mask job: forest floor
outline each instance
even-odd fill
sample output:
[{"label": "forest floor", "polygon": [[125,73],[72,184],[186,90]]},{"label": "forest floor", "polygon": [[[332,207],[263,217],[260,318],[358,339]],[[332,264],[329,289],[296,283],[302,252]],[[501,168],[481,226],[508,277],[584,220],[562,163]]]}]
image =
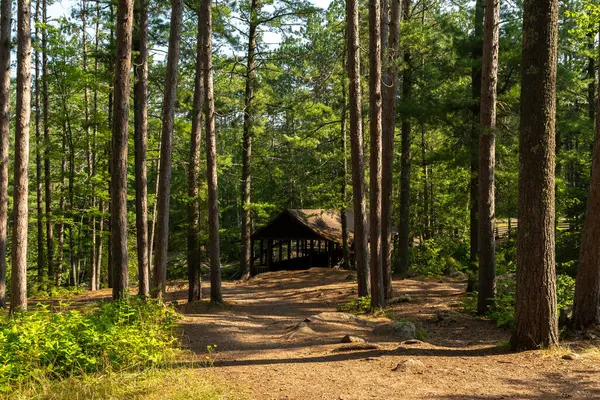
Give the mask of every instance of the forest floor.
[{"label": "forest floor", "polygon": [[[448,280],[394,280],[394,296],[410,296],[391,307],[384,317],[332,322],[309,322],[312,333],[288,335],[291,326],[322,312],[335,312],[337,305],[356,298],[356,283],[347,279],[348,272],[328,269],[313,269],[306,271],[284,271],[261,274],[246,282],[223,282],[226,305],[216,307],[204,302],[185,304],[187,286],[182,281],[169,288],[168,300],[178,300],[185,315],[182,321],[184,344],[191,350],[179,361],[178,368],[196,368],[199,374],[209,374],[232,389],[233,397],[262,399],[600,399],[600,342],[588,341],[566,343],[552,350],[511,353],[505,348],[510,332],[496,327],[492,322],[461,313],[465,283]],[[415,344],[402,343],[398,338],[375,335],[371,330],[376,323],[389,321],[388,316],[397,321],[412,321],[419,329],[423,339]],[[353,351],[340,351],[342,337],[347,334],[365,336],[368,346],[363,344]],[[414,364],[404,369],[394,367],[408,360]],[[202,293],[208,298],[209,288],[207,284]],[[216,351],[208,351],[207,346],[217,345]],[[103,293],[99,292],[92,297],[101,297]],[[204,364],[211,368],[198,368]]]}]

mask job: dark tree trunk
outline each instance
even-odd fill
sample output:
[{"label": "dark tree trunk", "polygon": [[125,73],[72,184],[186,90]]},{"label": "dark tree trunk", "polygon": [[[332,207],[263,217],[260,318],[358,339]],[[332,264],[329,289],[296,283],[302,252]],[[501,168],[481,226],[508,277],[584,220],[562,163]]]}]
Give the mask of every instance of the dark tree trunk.
[{"label": "dark tree trunk", "polygon": [[253,106],[256,76],[255,56],[257,32],[259,4],[259,0],[251,0],[249,33],[248,42],[245,96],[245,105],[243,135],[242,186],[242,225],[241,266],[243,273],[243,278],[246,279],[250,277],[251,255],[251,165],[253,130],[254,119],[256,118]]},{"label": "dark tree trunk", "polygon": [[10,65],[12,0],[1,0],[0,5],[0,308],[6,307],[6,286],[7,264],[7,239],[8,217],[8,188],[9,172],[8,168],[9,160],[10,113]]},{"label": "dark tree trunk", "polygon": [[201,155],[201,129],[204,93],[204,67],[202,63],[202,57],[203,41],[200,10],[198,10],[197,16],[198,24],[196,58],[195,80],[194,93],[194,105],[192,119],[192,129],[190,143],[190,155],[188,177],[188,194],[190,203],[188,207],[188,276],[189,280],[188,301],[195,301],[201,299],[201,270],[199,226],[200,218],[199,191],[199,179]]},{"label": "dark tree trunk", "polygon": [[[56,268],[55,282],[57,287],[61,285],[62,281],[62,276],[64,265],[64,246],[65,226],[64,222],[65,216],[65,188],[64,179],[66,168],[66,157],[63,157],[61,162],[60,175],[60,187],[59,210],[60,220],[58,228],[58,252]],[[66,154],[66,129],[63,130],[62,147],[62,154]]]},{"label": "dark tree trunk", "polygon": [[479,136],[481,83],[482,77],[481,62],[483,43],[483,25],[484,13],[483,6],[484,0],[477,0],[475,6],[474,31],[472,54],[473,67],[471,73],[471,83],[473,104],[472,109],[473,118],[470,139],[470,179],[469,183],[470,199],[470,239],[469,272],[466,292],[474,292],[477,280],[478,258],[479,244],[478,195],[479,153],[478,149],[479,145]]},{"label": "dark tree trunk", "polygon": [[172,149],[175,109],[178,65],[180,50],[183,4],[183,0],[172,0],[171,4],[172,8],[169,40],[169,44],[163,105],[161,143],[161,168],[159,181],[157,234],[156,243],[156,270],[154,278],[154,286],[157,295],[164,297],[166,293],[166,284],[168,253],[169,224],[171,175],[172,169]]},{"label": "dark tree trunk", "polygon": [[347,0],[348,47],[349,102],[351,148],[354,221],[354,256],[358,282],[358,297],[368,296],[370,289],[370,278],[368,258],[368,238],[366,230],[366,204],[364,178],[364,149],[361,110],[360,55],[359,28],[359,9],[358,0]]},{"label": "dark tree trunk", "polygon": [[383,147],[382,174],[382,221],[381,230],[382,240],[381,244],[384,298],[392,299],[392,253],[393,249],[392,232],[392,225],[393,206],[392,202],[393,188],[393,167],[396,118],[397,84],[397,63],[399,39],[400,9],[400,0],[391,0],[391,10],[388,23],[385,11],[381,18],[389,25],[389,37],[386,48],[382,50],[384,55],[385,71],[383,78],[384,87],[383,91],[382,128]]},{"label": "dark tree trunk", "polygon": [[381,29],[380,25],[381,17],[380,2],[376,0],[369,0],[369,64],[370,120],[370,231],[369,239],[370,249],[371,295],[371,308],[375,309],[385,306],[385,300],[383,290],[383,277],[381,253],[381,215],[382,153],[382,114],[381,77],[382,73],[381,62]]},{"label": "dark tree trunk", "polygon": [[219,223],[217,165],[216,133],[215,128],[215,110],[213,93],[212,58],[212,19],[211,0],[201,0],[201,9],[204,43],[203,56],[206,111],[205,117],[206,123],[207,182],[208,180],[208,208],[209,242],[210,270],[211,288],[210,290],[211,302],[218,303],[222,302],[220,258]]},{"label": "dark tree trunk", "polygon": [[496,293],[495,236],[494,229],[495,207],[494,173],[495,163],[496,94],[498,67],[499,26],[500,8],[499,0],[486,0],[482,68],[482,88],[480,106],[480,113],[481,131],[479,145],[479,204],[478,208],[479,220],[479,286],[477,312],[484,315],[492,304]]},{"label": "dark tree trunk", "polygon": [[148,7],[147,0],[138,0],[135,12],[136,24],[133,45],[136,56],[134,72],[135,77],[134,90],[134,123],[136,198],[136,221],[137,251],[139,286],[138,294],[143,297],[148,297],[150,293],[150,281],[148,259],[148,218],[147,195],[147,168],[146,164],[147,152],[147,125],[148,106],[147,102],[148,80]]},{"label": "dark tree trunk", "polygon": [[111,176],[111,221],[113,293],[113,300],[122,299],[127,293],[128,281],[127,217],[127,167],[128,133],[129,99],[132,44],[133,0],[118,0],[116,32],[117,55],[115,69],[114,100],[114,113],[111,160],[112,167]]},{"label": "dark tree trunk", "polygon": [[43,24],[42,27],[42,76],[43,116],[44,138],[44,162],[45,194],[46,202],[45,206],[46,218],[46,235],[47,257],[47,272],[50,279],[54,276],[54,246],[52,206],[52,182],[50,156],[51,148],[49,117],[49,99],[48,78],[47,55],[47,1],[43,0],[42,5]]},{"label": "dark tree trunk", "polygon": [[541,1],[533,0],[524,0],[522,81],[520,105],[521,111],[519,156],[520,160],[518,215],[516,300],[515,315],[515,330],[510,342],[511,348],[515,350],[535,349],[556,344],[558,340],[555,258],[555,125],[558,19],[558,0]]},{"label": "dark tree trunk", "polygon": [[[401,274],[406,275],[408,271],[409,263],[409,246],[411,241],[410,230],[410,198],[411,154],[411,122],[409,116],[404,112],[402,116],[401,135],[401,160],[400,183],[400,215],[398,247],[398,270]],[[412,82],[411,55],[409,50],[405,50],[403,55],[404,59],[405,67],[402,78],[402,102],[407,105],[410,102],[412,94]],[[402,4],[404,21],[408,21],[410,17],[410,0],[403,0]]]},{"label": "dark tree trunk", "polygon": [[15,148],[13,210],[14,220],[12,242],[11,297],[10,312],[27,311],[27,247],[28,225],[28,203],[29,141],[31,105],[31,33],[30,29],[31,9],[30,0],[18,0],[17,23],[17,88],[15,134]]},{"label": "dark tree trunk", "polygon": [[[594,326],[600,325],[600,246],[598,246],[598,237],[600,237],[600,195],[600,113],[596,113],[595,139],[587,206],[584,224],[578,271],[577,275],[572,322],[573,329],[584,329]],[[594,95],[592,91],[590,113],[593,118]],[[592,59],[589,64],[593,66]],[[599,87],[599,99],[600,97],[600,84]],[[592,78],[594,73],[592,69]]]}]

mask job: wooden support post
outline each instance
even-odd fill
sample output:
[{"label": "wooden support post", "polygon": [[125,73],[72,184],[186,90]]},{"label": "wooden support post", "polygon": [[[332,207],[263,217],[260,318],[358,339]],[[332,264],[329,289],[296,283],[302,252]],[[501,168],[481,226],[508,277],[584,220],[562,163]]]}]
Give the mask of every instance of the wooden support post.
[{"label": "wooden support post", "polygon": [[258,265],[264,265],[264,241],[262,238],[260,241],[260,264]]},{"label": "wooden support post", "polygon": [[281,262],[282,260],[282,254],[283,240],[279,240],[278,258],[278,261]]},{"label": "wooden support post", "polygon": [[300,250],[300,241],[298,240],[296,240],[296,258],[297,258],[301,257]]},{"label": "wooden support post", "polygon": [[255,265],[254,259],[255,261],[255,241],[253,238],[251,241],[251,249],[250,254],[251,252],[250,269],[250,275],[253,275],[254,273],[255,267],[254,263]]},{"label": "wooden support post", "polygon": [[310,260],[309,262],[309,266],[311,269],[314,265],[314,240],[310,240],[310,245],[309,256]]},{"label": "wooden support post", "polygon": [[270,271],[271,269],[272,264],[273,260],[273,241],[272,239],[268,239],[267,242],[267,255],[266,259],[267,267],[267,271]]},{"label": "wooden support post", "polygon": [[332,242],[327,241],[326,243],[327,259],[327,267],[330,268],[331,268],[332,264],[332,254],[331,250],[332,246],[331,247]]},{"label": "wooden support post", "polygon": [[291,254],[292,242],[293,241],[289,240],[287,242],[287,260],[290,260],[291,258]]},{"label": "wooden support post", "polygon": [[318,247],[318,253],[322,252],[321,251],[321,240],[318,240],[318,244],[317,249]]}]

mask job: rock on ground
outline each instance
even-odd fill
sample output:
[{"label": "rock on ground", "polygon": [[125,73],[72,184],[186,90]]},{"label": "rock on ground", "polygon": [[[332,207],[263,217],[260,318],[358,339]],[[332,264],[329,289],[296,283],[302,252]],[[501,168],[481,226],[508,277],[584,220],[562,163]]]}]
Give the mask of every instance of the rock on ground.
[{"label": "rock on ground", "polygon": [[406,340],[415,339],[416,333],[416,329],[415,325],[411,322],[401,321],[403,322],[394,322],[377,325],[373,330],[373,333],[377,335],[391,336],[399,338],[401,340]]},{"label": "rock on ground", "polygon": [[425,369],[425,365],[421,361],[414,359],[408,359],[398,364],[391,371],[402,372],[409,372],[422,373]]},{"label": "rock on ground", "polygon": [[347,334],[342,338],[341,343],[365,343],[366,341],[366,339],[362,336],[357,335],[353,335]]}]

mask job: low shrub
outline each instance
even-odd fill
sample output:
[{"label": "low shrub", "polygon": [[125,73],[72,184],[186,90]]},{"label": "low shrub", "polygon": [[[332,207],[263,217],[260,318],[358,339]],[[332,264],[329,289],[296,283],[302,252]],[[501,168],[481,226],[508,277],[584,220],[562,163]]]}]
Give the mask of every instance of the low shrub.
[{"label": "low shrub", "polygon": [[357,314],[364,314],[370,312],[371,306],[371,296],[363,296],[345,303],[339,304],[337,307],[337,311],[350,313]]},{"label": "low shrub", "polygon": [[134,297],[122,301],[100,303],[86,310],[64,309],[55,313],[45,306],[39,306],[37,310],[19,315],[0,323],[0,392],[8,392],[31,379],[41,381],[48,379],[63,378],[90,373],[129,370],[141,370],[170,361],[176,353],[175,343],[176,339],[173,330],[177,314],[171,309],[154,301],[146,302]]}]

